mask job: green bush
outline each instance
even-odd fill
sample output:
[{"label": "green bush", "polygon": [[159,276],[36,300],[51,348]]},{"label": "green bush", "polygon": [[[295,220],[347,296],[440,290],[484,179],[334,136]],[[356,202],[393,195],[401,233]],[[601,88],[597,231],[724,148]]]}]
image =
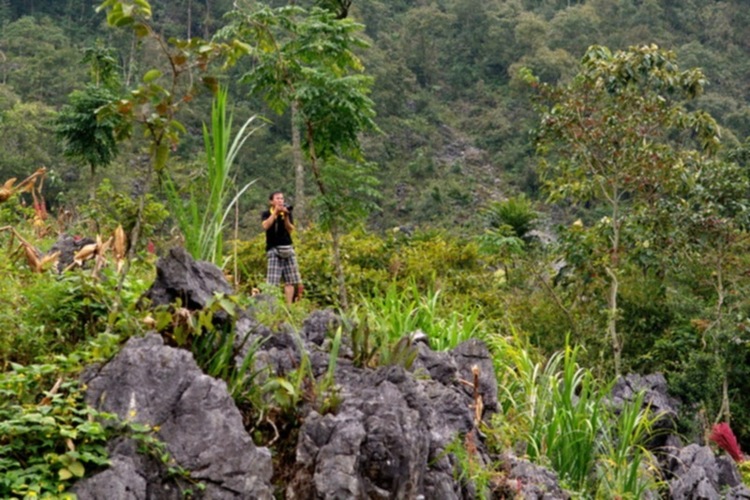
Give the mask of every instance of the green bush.
[{"label": "green bush", "polygon": [[[105,179],[97,186],[95,198],[80,207],[81,219],[78,224],[85,226],[81,229],[87,234],[92,231],[103,236],[112,234],[118,225],[122,225],[127,235],[131,232],[136,222],[138,211],[138,200],[129,193],[116,188],[109,179]],[[158,201],[152,194],[147,194],[145,202],[140,237],[142,241],[152,238],[157,231],[161,228],[169,215],[163,204]],[[88,227],[86,222],[91,222],[93,227]]]},{"label": "green bush", "polygon": [[598,381],[590,370],[580,367],[577,361],[579,349],[568,347],[552,356],[547,362],[535,361],[527,349],[515,346],[513,340],[494,336],[489,339],[498,367],[499,384],[503,391],[500,396],[501,412],[493,419],[491,431],[502,447],[513,446],[518,449],[523,445],[530,460],[553,468],[567,487],[583,495],[587,492],[601,492],[604,498],[640,498],[644,490],[653,490],[658,481],[653,464],[655,459],[642,447],[648,437],[654,417],[641,409],[642,400],[637,398],[617,413],[609,405],[606,399],[610,387]]},{"label": "green bush", "polygon": [[56,365],[35,365],[23,366],[14,364],[11,370],[0,373],[0,498],[75,498],[64,493],[74,481],[108,464],[105,445],[110,433],[101,425],[101,419],[112,418],[86,406],[83,400],[83,391],[77,382],[64,379]]}]

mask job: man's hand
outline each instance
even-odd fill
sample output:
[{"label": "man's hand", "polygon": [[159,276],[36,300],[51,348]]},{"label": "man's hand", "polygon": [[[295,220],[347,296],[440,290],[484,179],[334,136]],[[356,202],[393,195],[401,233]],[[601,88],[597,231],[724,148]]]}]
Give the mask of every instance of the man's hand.
[{"label": "man's hand", "polygon": [[276,207],[276,211],[275,212],[277,216],[282,218],[283,220],[285,217],[285,215],[289,214],[289,210],[286,206],[282,205],[283,206]]}]

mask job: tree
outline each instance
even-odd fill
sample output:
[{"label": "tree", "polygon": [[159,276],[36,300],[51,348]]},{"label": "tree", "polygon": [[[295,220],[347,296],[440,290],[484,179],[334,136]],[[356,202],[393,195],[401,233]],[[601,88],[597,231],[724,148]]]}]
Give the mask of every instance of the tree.
[{"label": "tree", "polygon": [[[670,216],[681,229],[679,236],[682,240],[675,242],[681,261],[680,272],[695,290],[694,295],[700,298],[705,307],[691,320],[692,326],[701,334],[694,350],[703,355],[702,361],[716,365],[722,378],[720,388],[715,388],[717,395],[712,399],[709,394],[701,394],[701,401],[707,410],[715,412],[714,423],[731,421],[730,392],[741,393],[746,382],[746,351],[737,347],[749,341],[744,321],[750,283],[747,272],[750,240],[747,230],[750,223],[750,211],[745,202],[750,192],[750,181],[744,168],[732,162],[717,159],[704,164],[701,169],[694,173],[678,199],[664,205]],[[679,357],[686,366],[691,362],[689,355]],[[739,414],[745,426],[749,419]],[[714,406],[709,403],[711,399],[717,402]]]},{"label": "tree", "polygon": [[69,97],[69,103],[62,108],[55,121],[56,126],[55,131],[57,136],[63,143],[63,151],[66,156],[85,163],[90,167],[92,182],[95,177],[97,167],[107,167],[116,156],[118,151],[115,135],[116,130],[119,126],[119,121],[115,115],[96,116],[99,110],[109,105],[116,99],[116,95],[108,89],[103,87],[88,86],[84,91],[74,91]]},{"label": "tree", "polygon": [[358,211],[339,203],[345,198],[332,181],[331,170],[340,169],[342,164],[350,164],[349,174],[363,174],[357,179],[350,179],[353,185],[365,186],[372,181],[361,166],[363,161],[359,140],[360,132],[378,129],[374,122],[374,104],[368,96],[373,80],[362,73],[364,68],[352,49],[366,45],[356,34],[363,26],[328,10],[314,7],[310,11],[294,5],[275,9],[265,7],[249,12],[239,10],[232,12],[233,24],[223,34],[227,36],[236,36],[252,47],[250,53],[256,60],[252,70],[242,77],[242,81],[248,84],[252,93],[262,96],[272,109],[280,114],[294,104],[297,111],[297,126],[301,127],[304,147],[309,158],[313,177],[322,199],[320,203],[324,210],[322,219],[330,230],[342,306],[346,308],[348,301],[339,246],[340,232],[347,223],[351,222]]},{"label": "tree", "polygon": [[542,84],[528,71],[525,78],[538,91],[542,116],[537,137],[537,150],[541,157],[539,171],[551,200],[602,203],[607,209],[607,216],[597,227],[606,247],[601,249],[598,265],[608,277],[607,330],[614,354],[615,371],[619,374],[623,341],[617,331],[618,293],[622,263],[628,256],[621,244],[623,232],[633,211],[673,192],[690,170],[700,165],[706,155],[715,151],[718,145],[718,127],[710,116],[700,111],[688,112],[683,103],[700,95],[706,81],[699,69],[679,71],[675,54],[652,45],[612,53],[606,47],[592,46],[583,57],[579,74],[571,83],[557,86]]},{"label": "tree", "polygon": [[153,174],[163,176],[171,150],[176,148],[185,129],[177,117],[178,112],[192,101],[201,88],[206,87],[213,91],[218,90],[218,80],[210,74],[211,64],[221,57],[230,61],[246,49],[238,45],[231,46],[208,42],[198,38],[187,40],[171,39],[166,41],[151,24],[152,9],[147,0],[106,0],[98,7],[99,11],[106,10],[108,24],[115,27],[130,27],[141,42],[151,42],[163,60],[155,62],[160,65],[145,71],[137,88],[131,90],[128,97],[119,99],[111,104],[107,112],[121,116],[124,125],[119,132],[124,137],[130,135],[134,124],[141,127],[149,143],[149,160],[144,181],[146,188],[139,202],[138,217],[130,236],[131,255],[138,242],[141,218],[144,208],[146,193],[151,184]]},{"label": "tree", "polygon": [[63,152],[65,156],[86,164],[91,168],[91,192],[93,197],[96,188],[95,184],[96,168],[108,166],[118,154],[116,132],[123,126],[118,114],[102,112],[117,99],[116,93],[119,89],[120,83],[117,74],[117,63],[112,50],[99,46],[85,49],[84,61],[90,64],[91,81],[84,90],[77,90],[71,93],[67,104],[63,106],[55,121],[55,135],[63,142]]},{"label": "tree", "polygon": [[84,77],[82,69],[69,62],[77,57],[77,50],[71,45],[62,28],[49,19],[36,20],[30,17],[25,17],[2,27],[0,41],[0,62],[2,69],[1,81],[13,87],[14,91],[26,100],[35,100],[51,105],[61,104],[69,93]]},{"label": "tree", "polygon": [[55,157],[59,154],[59,148],[54,139],[53,129],[49,126],[55,115],[53,109],[39,102],[16,103],[7,110],[0,109],[0,149],[2,153],[0,157],[0,179],[4,181],[11,177],[24,178],[42,166],[53,166]]}]

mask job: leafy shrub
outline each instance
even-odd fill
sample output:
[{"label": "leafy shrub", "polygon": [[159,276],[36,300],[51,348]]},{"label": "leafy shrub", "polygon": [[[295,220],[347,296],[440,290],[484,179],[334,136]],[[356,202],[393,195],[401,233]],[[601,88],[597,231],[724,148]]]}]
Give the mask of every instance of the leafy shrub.
[{"label": "leafy shrub", "polygon": [[533,203],[524,195],[520,195],[501,202],[492,202],[486,210],[489,227],[494,229],[498,229],[505,225],[510,227],[517,238],[524,239],[533,228],[535,223],[539,216],[533,207]]},{"label": "leafy shrub", "polygon": [[26,325],[35,325],[33,333],[45,338],[49,341],[53,339],[57,342],[74,344],[103,329],[113,302],[112,283],[105,285],[97,279],[93,278],[85,271],[74,270],[57,276],[41,275],[22,292],[28,304],[24,317]]},{"label": "leafy shrub", "polygon": [[590,371],[577,365],[578,348],[568,347],[552,356],[546,363],[536,362],[527,350],[514,345],[512,341],[493,335],[489,340],[495,355],[500,385],[505,390],[499,399],[503,410],[492,420],[493,439],[500,439],[500,447],[525,445],[527,455],[533,461],[553,468],[566,486],[578,492],[602,491],[605,498],[639,498],[643,491],[653,487],[657,480],[654,475],[653,458],[642,446],[649,434],[654,416],[640,410],[642,401],[637,398],[617,414],[609,405],[606,399],[610,386],[599,383]]},{"label": "leafy shrub", "polygon": [[[138,211],[138,200],[130,194],[116,188],[109,179],[105,179],[97,186],[96,197],[80,208],[82,220],[93,222],[93,231],[99,234],[111,234],[119,224],[129,234],[132,230],[136,222]],[[152,194],[147,194],[144,206],[143,219],[140,233],[140,237],[145,240],[153,236],[162,226],[169,214],[162,203],[158,202]],[[85,228],[85,233],[92,229]]]},{"label": "leafy shrub", "polygon": [[54,379],[60,375],[56,365],[35,365],[23,366],[14,364],[11,370],[0,374],[0,473],[0,496],[4,498],[14,497],[35,498],[74,498],[63,494],[69,485],[92,470],[100,468],[108,464],[105,446],[109,434],[98,420],[112,418],[87,407],[83,401],[83,390],[76,382],[59,378],[55,384]]}]

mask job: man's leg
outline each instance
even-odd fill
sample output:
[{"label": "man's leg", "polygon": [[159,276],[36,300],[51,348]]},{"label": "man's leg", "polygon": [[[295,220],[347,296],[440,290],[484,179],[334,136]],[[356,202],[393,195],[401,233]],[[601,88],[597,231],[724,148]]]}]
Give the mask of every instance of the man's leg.
[{"label": "man's leg", "polygon": [[287,304],[289,305],[292,304],[294,296],[294,288],[295,288],[293,284],[285,283],[284,288],[284,292]]},{"label": "man's leg", "polygon": [[267,283],[270,285],[279,285],[281,281],[282,271],[282,264],[278,258],[273,251],[267,253]]},{"label": "man's leg", "polygon": [[301,283],[301,279],[298,266],[295,255],[293,255],[288,259],[284,260],[283,267],[282,276],[285,284],[284,291],[287,304],[291,304],[294,302],[294,298],[296,287]]}]

